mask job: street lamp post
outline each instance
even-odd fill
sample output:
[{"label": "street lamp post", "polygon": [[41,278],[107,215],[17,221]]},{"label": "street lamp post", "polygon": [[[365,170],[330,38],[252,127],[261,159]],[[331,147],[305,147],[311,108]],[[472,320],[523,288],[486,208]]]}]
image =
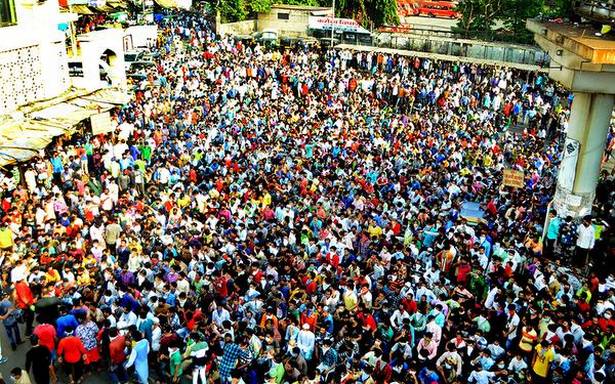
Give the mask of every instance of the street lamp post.
[{"label": "street lamp post", "polygon": [[332,0],[332,11],[331,34],[331,46],[333,46],[334,40],[335,22],[335,0]]}]

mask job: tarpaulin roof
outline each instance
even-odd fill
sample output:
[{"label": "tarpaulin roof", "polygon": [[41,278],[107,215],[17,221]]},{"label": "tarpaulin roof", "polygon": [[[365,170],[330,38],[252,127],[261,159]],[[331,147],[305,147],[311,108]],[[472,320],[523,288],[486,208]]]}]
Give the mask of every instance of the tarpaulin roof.
[{"label": "tarpaulin roof", "polygon": [[36,155],[38,151],[46,147],[55,137],[67,134],[73,134],[78,124],[82,121],[96,114],[107,111],[115,106],[127,103],[129,99],[126,94],[116,89],[109,88],[91,92],[74,90],[55,99],[32,103],[18,109],[25,117],[19,120],[13,119],[7,119],[0,122],[0,166],[6,165],[17,162],[26,161]]},{"label": "tarpaulin roof", "polygon": [[112,8],[115,9],[127,9],[128,5],[126,2],[127,1],[120,0],[116,0],[118,1],[107,1],[107,5]]},{"label": "tarpaulin roof", "polygon": [[27,121],[22,122],[6,121],[0,125],[0,166],[22,161],[26,161],[36,155],[39,150],[46,147],[56,135],[57,131],[53,132],[54,136],[46,131],[46,126]]},{"label": "tarpaulin roof", "polygon": [[95,13],[86,5],[72,5],[70,8],[71,11],[78,14],[90,15]]},{"label": "tarpaulin roof", "polygon": [[192,1],[184,0],[155,0],[159,5],[165,8],[180,8],[189,9],[191,6]]},{"label": "tarpaulin roof", "polygon": [[98,3],[87,0],[72,0],[69,2],[61,2],[60,5],[64,8],[69,8],[72,12],[80,14],[93,14],[96,12],[113,12],[119,10],[123,10],[127,9],[128,5],[125,0],[117,0]]}]

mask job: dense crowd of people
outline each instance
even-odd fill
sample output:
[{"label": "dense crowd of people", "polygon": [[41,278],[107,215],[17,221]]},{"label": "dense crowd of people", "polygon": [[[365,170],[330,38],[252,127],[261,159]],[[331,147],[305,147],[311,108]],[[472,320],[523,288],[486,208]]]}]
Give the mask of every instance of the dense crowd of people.
[{"label": "dense crowd of people", "polygon": [[[272,50],[214,35],[206,19],[184,12],[162,22],[156,64],[136,86],[133,100],[113,114],[117,129],[110,135],[67,137],[2,180],[0,247],[3,261],[0,317],[13,350],[30,336],[26,365],[12,370],[15,381],[47,384],[65,376],[71,384],[104,370],[112,382],[273,383],[568,383],[611,383],[615,381],[614,304],[615,281],[607,259],[612,256],[613,192],[611,175],[600,186],[594,216],[578,221],[552,213],[544,229],[548,204],[553,194],[562,133],[566,128],[572,97],[543,74],[385,54],[311,48]],[[503,169],[522,170],[525,176],[523,188],[502,187]],[[467,203],[480,203],[480,210],[465,211]]]}]

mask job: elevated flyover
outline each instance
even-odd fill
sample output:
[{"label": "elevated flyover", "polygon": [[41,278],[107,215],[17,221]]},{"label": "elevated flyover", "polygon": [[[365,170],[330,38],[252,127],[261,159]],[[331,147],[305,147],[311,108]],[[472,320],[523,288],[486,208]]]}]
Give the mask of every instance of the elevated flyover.
[{"label": "elevated flyover", "polygon": [[570,215],[574,217],[584,216],[590,214],[595,196],[595,191],[601,168],[601,162],[604,151],[615,100],[615,40],[604,36],[590,25],[579,25],[528,20],[526,26],[533,33],[536,43],[549,54],[551,60],[548,75],[572,91],[574,95],[562,162],[560,168],[553,207],[560,216]]}]

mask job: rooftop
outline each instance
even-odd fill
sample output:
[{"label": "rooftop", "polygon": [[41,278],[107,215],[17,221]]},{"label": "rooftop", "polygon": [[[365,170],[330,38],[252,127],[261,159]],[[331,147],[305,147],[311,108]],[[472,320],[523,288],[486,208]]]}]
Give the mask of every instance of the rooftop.
[{"label": "rooftop", "polygon": [[599,31],[590,25],[581,25],[566,23],[544,22],[536,20],[527,20],[527,28],[534,33],[543,37],[549,41],[587,60],[589,63],[610,65],[615,64],[615,40],[608,37],[597,35]]},{"label": "rooftop", "polygon": [[312,11],[331,10],[331,7],[306,6],[298,5],[279,4],[275,4],[270,8],[275,9],[282,9],[297,10]]}]

